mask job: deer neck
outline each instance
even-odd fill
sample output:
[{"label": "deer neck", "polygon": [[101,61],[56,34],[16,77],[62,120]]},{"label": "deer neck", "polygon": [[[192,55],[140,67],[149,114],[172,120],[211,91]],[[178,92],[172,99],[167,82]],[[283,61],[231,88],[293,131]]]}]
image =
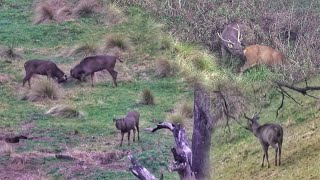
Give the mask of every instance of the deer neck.
[{"label": "deer neck", "polygon": [[257,122],[255,122],[252,126],[252,131],[257,138],[259,134],[259,131],[258,131],[260,127],[260,124]]}]

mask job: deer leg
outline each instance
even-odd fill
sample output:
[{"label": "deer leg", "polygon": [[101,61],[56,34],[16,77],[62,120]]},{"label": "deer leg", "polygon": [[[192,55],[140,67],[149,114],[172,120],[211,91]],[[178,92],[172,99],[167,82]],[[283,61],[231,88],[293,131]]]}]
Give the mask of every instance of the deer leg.
[{"label": "deer leg", "polygon": [[137,124],[136,126],[138,134],[138,142],[140,140],[139,135],[139,125]]},{"label": "deer leg", "polygon": [[266,146],[266,150],[265,153],[268,166],[269,169],[270,167],[268,156],[268,146]]},{"label": "deer leg", "polygon": [[95,72],[91,73],[91,86],[94,87],[93,82],[94,73]]},{"label": "deer leg", "polygon": [[128,132],[128,145],[130,145],[130,129]]},{"label": "deer leg", "polygon": [[23,80],[23,88],[26,82],[27,81],[28,81],[29,89],[31,87],[30,80],[33,74],[32,73],[28,73],[28,75],[27,73]]},{"label": "deer leg", "polygon": [[277,166],[278,152],[279,149],[277,144],[271,144],[271,145],[275,150],[275,166]]},{"label": "deer leg", "polygon": [[116,83],[117,75],[119,73],[116,73],[118,72],[113,69],[107,69],[107,70],[112,77],[113,79],[113,87],[117,87],[117,81]]},{"label": "deer leg", "polygon": [[135,137],[136,129],[134,127],[133,132],[133,142],[135,142]]},{"label": "deer leg", "polygon": [[278,152],[279,154],[279,162],[278,164],[280,167],[281,163],[281,154],[282,144],[280,144],[282,143],[278,144],[279,148]]},{"label": "deer leg", "polygon": [[122,145],[124,134],[125,133],[121,132],[121,141],[120,146],[122,146]]},{"label": "deer leg", "polygon": [[265,154],[264,152],[263,157],[262,163],[261,167],[264,167],[264,164]]}]

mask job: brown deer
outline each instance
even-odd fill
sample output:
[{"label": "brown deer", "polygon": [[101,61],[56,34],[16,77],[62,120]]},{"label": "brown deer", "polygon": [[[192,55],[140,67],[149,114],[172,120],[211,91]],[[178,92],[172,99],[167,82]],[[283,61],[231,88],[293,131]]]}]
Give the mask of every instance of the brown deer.
[{"label": "brown deer", "polygon": [[257,45],[252,45],[247,47],[243,50],[243,54],[245,57],[245,63],[240,69],[240,73],[242,74],[247,70],[252,67],[260,64],[264,64],[270,67],[274,65],[284,63],[282,64],[287,64],[287,61],[285,60],[285,56],[281,53],[279,51],[267,46],[261,45],[255,44]]}]

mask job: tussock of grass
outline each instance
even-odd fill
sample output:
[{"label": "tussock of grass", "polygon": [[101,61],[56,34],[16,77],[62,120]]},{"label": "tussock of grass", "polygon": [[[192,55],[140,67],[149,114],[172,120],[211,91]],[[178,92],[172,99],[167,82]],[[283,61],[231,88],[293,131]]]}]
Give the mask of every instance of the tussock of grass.
[{"label": "tussock of grass", "polygon": [[98,11],[99,4],[98,1],[94,0],[80,0],[73,10],[73,14],[78,17],[82,17],[89,16],[96,14]]},{"label": "tussock of grass", "polygon": [[6,74],[1,74],[0,72],[0,85],[3,84],[4,84],[11,81],[11,80],[10,76]]},{"label": "tussock of grass", "polygon": [[178,113],[175,113],[167,115],[166,119],[170,121],[170,122],[174,124],[178,124],[178,123],[184,126],[185,126],[185,123],[186,117],[185,117],[182,115]]},{"label": "tussock of grass", "polygon": [[111,34],[106,37],[105,46],[105,50],[108,51],[109,49],[118,48],[123,51],[129,51],[133,50],[133,46],[129,39],[129,38],[126,37],[122,35],[118,34]]},{"label": "tussock of grass", "polygon": [[162,57],[161,57],[157,59],[156,58],[155,63],[156,75],[162,78],[165,77],[169,76],[172,72],[172,68],[170,63],[166,58]]},{"label": "tussock of grass", "polygon": [[48,2],[42,1],[43,2],[39,2],[36,6],[35,12],[34,23],[35,24],[45,23],[53,21],[54,19],[55,12],[54,9]]},{"label": "tussock of grass", "polygon": [[176,107],[176,113],[177,113],[181,115],[186,118],[192,118],[193,116],[193,104],[191,102],[183,101],[181,102],[179,102]]},{"label": "tussock of grass", "polygon": [[13,147],[9,144],[5,142],[0,142],[0,156],[2,155],[6,155],[10,156],[14,151]]},{"label": "tussock of grass", "polygon": [[55,18],[54,16],[55,20],[57,20],[59,22],[64,22],[62,21],[70,20],[72,17],[72,9],[68,6],[64,6],[58,9],[57,10],[55,14]]},{"label": "tussock of grass", "polygon": [[46,99],[50,99],[53,100],[58,99],[59,95],[59,88],[57,84],[50,79],[43,79],[36,81],[36,83],[32,84],[31,88],[27,94],[21,99],[25,100],[34,101],[38,101]]},{"label": "tussock of grass", "polygon": [[4,46],[0,46],[0,58],[7,59],[20,59],[23,57],[15,51],[14,47],[10,46],[8,47]]},{"label": "tussock of grass", "polygon": [[84,115],[84,113],[79,111],[75,108],[69,106],[59,105],[53,107],[46,112],[46,114],[56,117],[69,118],[82,118]]},{"label": "tussock of grass", "polygon": [[76,56],[85,57],[87,56],[94,55],[98,52],[98,48],[97,45],[91,42],[85,42],[85,43],[78,45],[73,49],[70,51],[68,55],[71,56]]},{"label": "tussock of grass", "polygon": [[154,97],[151,91],[149,90],[151,89],[145,88],[142,93],[142,96],[141,103],[145,105],[151,105],[155,104],[154,99]]},{"label": "tussock of grass", "polygon": [[107,6],[105,14],[107,26],[108,25],[118,24],[123,22],[126,21],[125,14],[124,15],[123,10],[117,5],[112,3]]}]

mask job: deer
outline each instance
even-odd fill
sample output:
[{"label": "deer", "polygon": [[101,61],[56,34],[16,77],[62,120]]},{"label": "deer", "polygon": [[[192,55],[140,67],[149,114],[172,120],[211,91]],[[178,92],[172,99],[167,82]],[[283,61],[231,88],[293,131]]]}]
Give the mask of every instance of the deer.
[{"label": "deer", "polygon": [[222,57],[225,57],[227,52],[229,52],[233,55],[241,55],[244,48],[243,44],[242,46],[242,41],[243,39],[241,31],[240,26],[242,27],[245,25],[241,24],[239,26],[239,23],[231,23],[225,27],[222,32],[223,33],[217,33],[218,36],[221,40],[221,51]]},{"label": "deer", "polygon": [[94,87],[93,80],[93,79],[95,72],[101,71],[106,69],[109,72],[113,79],[113,87],[118,85],[116,81],[118,72],[114,70],[117,59],[119,62],[123,62],[120,58],[116,56],[106,55],[98,55],[96,56],[90,56],[83,59],[82,59],[80,63],[70,70],[70,76],[74,78],[79,80],[82,81],[84,80],[86,76],[91,76],[91,86]]},{"label": "deer", "polygon": [[258,120],[260,119],[259,112],[252,116],[252,118],[247,117],[244,113],[244,117],[248,120],[246,129],[253,133],[258,139],[263,149],[263,156],[262,163],[261,167],[264,167],[264,161],[266,157],[268,169],[270,166],[268,156],[268,150],[269,146],[273,147],[275,150],[275,166],[280,166],[281,164],[281,156],[283,137],[283,129],[279,124],[273,123],[269,123],[261,125],[259,124]]},{"label": "deer", "polygon": [[30,89],[31,85],[31,82],[30,84],[31,78],[34,74],[45,75],[49,80],[49,78],[56,79],[58,83],[62,83],[67,81],[68,79],[67,75],[59,68],[58,68],[56,64],[50,61],[46,60],[29,60],[24,63],[25,72],[25,76],[23,80],[23,87],[27,81]]},{"label": "deer", "polygon": [[241,75],[247,70],[257,65],[262,64],[269,66],[267,67],[272,67],[273,65],[280,64],[287,64],[287,62],[285,56],[280,52],[279,51],[268,46],[261,45],[255,44],[256,45],[251,45],[246,47],[243,51],[243,54],[245,58],[245,62],[243,66],[240,69],[240,73]]}]

